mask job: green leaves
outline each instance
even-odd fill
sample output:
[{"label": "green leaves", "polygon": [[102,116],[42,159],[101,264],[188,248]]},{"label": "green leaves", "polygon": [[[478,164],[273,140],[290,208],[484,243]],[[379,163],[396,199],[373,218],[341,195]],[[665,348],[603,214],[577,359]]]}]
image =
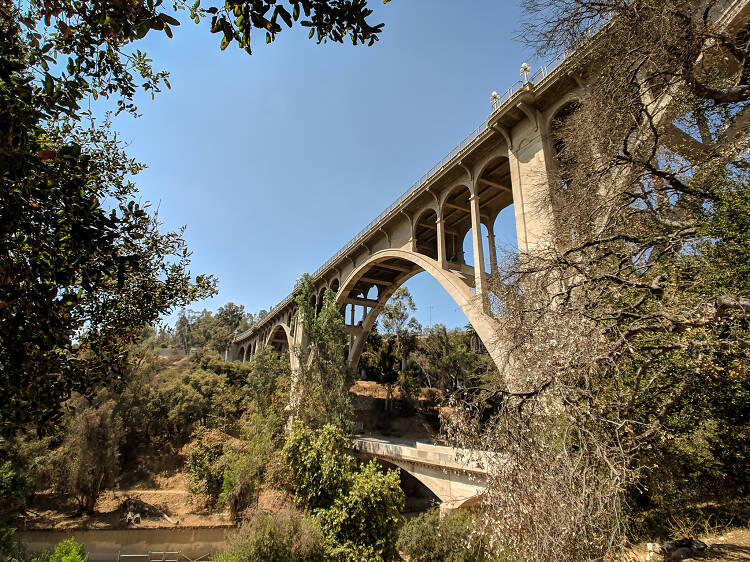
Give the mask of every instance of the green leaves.
[{"label": "green leaves", "polygon": [[316,514],[324,533],[329,559],[393,560],[397,558],[396,542],[404,501],[398,471],[382,472],[374,460],[357,470],[354,460],[347,452],[348,442],[341,430],[328,424],[317,430],[313,430],[297,421],[284,446],[284,455],[291,474],[296,501]]},{"label": "green leaves", "polygon": [[[180,22],[176,19],[164,13],[160,13],[159,17],[164,23],[175,26],[179,26]],[[197,5],[200,2],[196,2]]]},{"label": "green leaves", "polygon": [[327,41],[342,42],[348,36],[354,45],[361,43],[371,45],[377,40],[384,24],[370,25],[367,20],[373,12],[366,8],[366,2],[341,3],[332,1],[316,2],[309,0],[293,0],[291,13],[282,5],[278,4],[273,0],[251,1],[232,1],[225,2],[222,8],[214,6],[202,10],[198,5],[191,6],[191,17],[196,23],[200,21],[201,13],[219,16],[211,25],[211,32],[224,31],[226,40],[222,40],[221,45],[223,51],[233,40],[237,41],[238,46],[250,52],[252,33],[254,29],[265,31],[265,41],[268,45],[276,39],[276,34],[282,30],[279,19],[290,29],[303,13],[307,19],[300,21],[301,26],[310,28],[309,38],[313,38],[317,34],[318,43]]},{"label": "green leaves", "polygon": [[[0,313],[0,434],[6,435],[30,424],[43,429],[60,416],[60,405],[75,391],[86,393],[102,381],[111,379],[122,367],[127,346],[139,329],[173,308],[214,292],[214,279],[205,276],[193,282],[188,272],[189,254],[179,233],[160,233],[155,218],[134,201],[134,185],[125,179],[139,172],[142,166],[128,158],[106,124],[98,128],[83,128],[71,117],[62,117],[89,88],[87,81],[45,74],[40,84],[33,81],[18,35],[6,34],[0,38],[0,56],[16,64],[0,83],[0,96],[9,103],[0,104],[0,151],[3,155],[0,206]],[[78,73],[80,59],[70,56],[66,68]]]}]

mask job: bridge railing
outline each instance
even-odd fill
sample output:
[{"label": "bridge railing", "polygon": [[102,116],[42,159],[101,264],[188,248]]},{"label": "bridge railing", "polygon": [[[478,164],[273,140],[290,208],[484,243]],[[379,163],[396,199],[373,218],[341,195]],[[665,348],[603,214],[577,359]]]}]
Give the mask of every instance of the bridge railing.
[{"label": "bridge railing", "polygon": [[[493,110],[491,114],[430,169],[416,181],[395,201],[384,210],[337,252],[315,271],[312,277],[317,277],[321,274],[335,261],[358,244],[370,232],[372,228],[401,203],[420,188],[427,183],[461,152],[468,145],[487,129],[489,120],[495,112],[507,103],[513,95],[523,87],[523,82],[517,81],[501,95],[493,101]],[[561,54],[546,65],[541,67],[529,80],[534,86],[543,79],[563,61],[565,57]]]},{"label": "bridge railing", "polygon": [[[470,144],[485,131],[492,116],[500,109],[524,86],[524,82],[518,80],[502,94],[492,100],[493,109],[489,116],[451,150],[416,181],[390,205],[364,227],[345,245],[314,272],[313,278],[317,278],[336,261],[342,256],[363,241],[373,228],[379,222],[405,200],[440,173]],[[565,60],[565,53],[561,53],[546,65],[539,68],[528,81],[533,86],[537,85]],[[269,319],[280,309],[288,305],[293,298],[293,292],[271,310],[268,315]],[[234,339],[241,339],[256,328],[251,328]]]}]

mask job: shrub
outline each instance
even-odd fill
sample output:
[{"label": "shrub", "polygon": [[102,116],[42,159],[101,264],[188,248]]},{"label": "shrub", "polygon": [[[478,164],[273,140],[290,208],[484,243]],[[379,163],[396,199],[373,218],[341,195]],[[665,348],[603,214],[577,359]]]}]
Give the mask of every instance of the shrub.
[{"label": "shrub", "polygon": [[241,431],[241,442],[237,443],[237,448],[233,450],[226,444],[220,463],[224,468],[222,489],[216,504],[217,508],[228,507],[233,518],[238,519],[243,511],[256,502],[260,485],[265,476],[270,460],[280,444],[283,427],[279,417],[271,412],[266,415],[256,412],[249,416]]},{"label": "shrub", "polygon": [[18,544],[15,538],[15,529],[7,527],[4,523],[0,522],[0,560],[5,560],[12,561],[18,558],[19,551]]},{"label": "shrub", "polygon": [[328,554],[332,559],[343,560],[399,560],[396,544],[404,501],[404,494],[400,487],[400,479],[397,471],[382,472],[374,459],[354,473],[348,493],[340,495],[329,509],[320,511],[319,517],[326,540]]},{"label": "shrub", "polygon": [[119,472],[119,449],[123,436],[123,431],[118,419],[114,416],[115,402],[111,400],[106,400],[97,406],[85,407],[78,411],[68,423],[62,447],[58,452],[59,468],[57,487],[64,493],[72,494],[77,501],[80,509],[88,513],[92,513],[98,497],[105,488],[113,484]]},{"label": "shrub", "polygon": [[273,409],[280,413],[288,403],[289,397],[290,373],[289,361],[284,357],[279,356],[271,346],[265,346],[258,351],[249,363],[244,389],[249,402],[253,403],[258,410],[265,412]]},{"label": "shrub", "polygon": [[0,462],[0,515],[6,515],[12,513],[25,506],[26,500],[32,490],[33,484],[33,480],[28,475],[21,473],[14,469],[11,461]]},{"label": "shrub", "polygon": [[77,543],[73,537],[59,542],[49,560],[49,562],[87,562],[87,555],[83,544]]},{"label": "shrub", "polygon": [[450,513],[441,518],[437,508],[433,508],[409,521],[403,526],[399,534],[397,545],[399,550],[409,556],[409,560],[423,562],[470,562],[496,559],[491,557],[487,542],[481,532],[474,527],[471,512],[461,510]]},{"label": "shrub", "polygon": [[169,370],[159,375],[155,382],[155,392],[152,399],[151,410],[164,421],[168,435],[182,438],[190,434],[197,425],[207,426],[224,429],[228,425],[233,424],[239,418],[241,397],[237,389],[232,387],[228,382],[227,375],[197,368],[190,370]]},{"label": "shrub", "polygon": [[229,548],[214,558],[214,562],[288,562],[321,561],[325,560],[322,543],[322,534],[315,519],[295,510],[286,510],[274,513],[255,512],[251,518],[241,526],[237,532],[229,538]]},{"label": "shrub", "polygon": [[331,506],[338,496],[348,490],[352,476],[353,458],[346,453],[347,440],[340,428],[329,424],[316,431],[297,421],[292,432],[287,438],[283,451],[289,469],[297,503],[313,509],[325,509]]},{"label": "shrub", "polygon": [[231,451],[222,457],[220,465],[226,466],[224,472],[221,490],[216,502],[216,509],[228,508],[231,516],[234,520],[238,520],[243,512],[257,502],[259,487],[263,472],[263,465],[261,460],[251,454]]},{"label": "shrub", "polygon": [[272,453],[265,468],[264,482],[271,488],[293,494],[294,490],[291,473],[287,465],[283,451],[277,450]]},{"label": "shrub", "polygon": [[209,505],[214,506],[222,490],[224,478],[225,464],[221,462],[224,451],[224,441],[212,440],[206,429],[202,428],[195,433],[197,440],[189,449],[188,456],[185,464],[187,483],[187,489],[190,495],[203,495]]}]

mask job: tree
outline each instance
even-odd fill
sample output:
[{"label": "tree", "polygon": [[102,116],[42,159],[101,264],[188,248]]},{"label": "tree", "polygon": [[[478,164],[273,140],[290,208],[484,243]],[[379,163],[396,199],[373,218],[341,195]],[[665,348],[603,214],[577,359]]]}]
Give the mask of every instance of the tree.
[{"label": "tree", "polygon": [[101,493],[112,484],[119,473],[119,449],[123,436],[122,428],[118,419],[114,416],[115,402],[102,396],[101,403],[84,406],[85,400],[79,400],[82,407],[70,420],[66,428],[62,447],[57,453],[59,461],[58,468],[61,473],[57,484],[64,493],[72,494],[78,503],[79,509],[86,513],[93,513],[96,502]]},{"label": "tree", "polygon": [[[748,381],[748,350],[750,193],[748,189],[748,34],[716,25],[720,3],[690,0],[584,1],[529,0],[528,36],[540,49],[579,50],[564,64],[588,86],[551,127],[558,156],[551,179],[552,242],[517,258],[495,280],[493,289],[503,307],[497,318],[508,355],[507,379],[487,386],[477,402],[458,409],[452,421],[456,443],[484,450],[481,460],[489,470],[488,509],[501,539],[518,558],[573,560],[597,559],[622,546],[625,532],[637,533],[637,506],[662,507],[650,485],[669,486],[662,463],[683,467],[700,446],[716,459],[731,458],[711,443],[718,434],[710,428],[727,424],[746,435],[750,423],[746,401],[730,412],[724,400]],[[734,478],[719,479],[727,490],[749,479],[734,463]],[[693,482],[679,494],[683,502],[695,500],[700,486]],[[716,495],[716,472],[703,496]],[[687,448],[680,452],[669,443],[677,437]],[[485,401],[493,404],[492,416],[482,415]]]},{"label": "tree", "polygon": [[87,556],[84,544],[78,543],[74,538],[70,538],[64,540],[57,544],[53,553],[49,558],[50,562],[87,562]]},{"label": "tree", "polygon": [[338,560],[395,560],[399,558],[395,547],[404,501],[398,471],[381,472],[374,460],[357,471],[355,461],[347,452],[348,442],[341,429],[332,425],[326,425],[316,431],[297,421],[284,446],[284,455],[289,469],[297,503],[313,511],[319,521],[324,534],[327,559]]},{"label": "tree", "polygon": [[399,550],[408,556],[410,560],[421,562],[479,562],[499,559],[493,553],[487,537],[475,524],[475,514],[468,510],[456,510],[441,517],[439,508],[432,508],[406,522],[400,530],[397,546]]},{"label": "tree", "polygon": [[471,349],[470,341],[471,335],[457,330],[448,331],[442,324],[435,324],[417,343],[417,348],[412,356],[415,362],[420,367],[428,387],[436,386],[442,390],[452,392],[479,384],[497,374],[494,365],[488,355],[475,353]]},{"label": "tree", "polygon": [[297,420],[284,445],[284,455],[290,471],[297,503],[312,510],[329,508],[342,492],[349,489],[354,462],[346,451],[348,443],[342,429],[332,425],[326,425],[316,431]]},{"label": "tree", "polygon": [[269,513],[257,511],[233,534],[228,537],[228,548],[213,559],[219,562],[321,562],[326,559],[323,550],[323,539],[319,524],[314,517],[294,510],[286,509],[285,510]]},{"label": "tree", "polygon": [[352,377],[347,365],[347,343],[344,318],[335,301],[335,294],[330,290],[325,291],[322,305],[318,311],[315,302],[315,287],[310,276],[306,274],[301,279],[296,288],[295,301],[298,307],[298,328],[303,330],[302,342],[290,351],[296,355],[298,368],[292,390],[296,414],[301,415],[306,422],[319,426],[331,423],[343,428],[348,428],[352,417],[352,410],[347,391]]},{"label": "tree", "polygon": [[383,308],[379,320],[386,336],[382,338],[382,345],[378,353],[378,363],[381,368],[381,382],[386,385],[387,393],[386,402],[387,408],[392,400],[394,386],[401,386],[402,392],[414,386],[412,374],[408,368],[408,357],[416,345],[416,334],[421,331],[421,326],[411,313],[415,311],[416,307],[407,287],[403,286],[397,289]]},{"label": "tree", "polygon": [[34,80],[35,59],[21,39],[17,23],[2,18],[0,95],[3,101],[0,108],[0,225],[0,319],[0,432],[6,435],[27,424],[48,425],[60,415],[60,405],[73,391],[88,392],[96,382],[112,379],[123,364],[127,347],[141,328],[181,304],[213,293],[214,279],[201,276],[192,281],[187,268],[190,257],[180,233],[160,233],[156,219],[134,200],[134,185],[125,178],[140,171],[141,166],[125,156],[107,124],[85,127],[70,119],[56,119],[66,108],[68,96],[79,97],[82,89],[73,83],[68,90],[58,89],[53,83]]},{"label": "tree", "polygon": [[[126,157],[108,122],[99,123],[82,107],[104,95],[117,105],[117,112],[138,113],[132,99],[140,88],[153,94],[169,84],[167,72],[153,70],[149,57],[132,45],[151,31],[163,32],[171,38],[179,21],[162,11],[161,0],[123,3],[34,0],[23,4],[3,4],[0,10],[0,173],[2,178],[0,204],[0,326],[0,433],[9,434],[29,423],[48,427],[60,414],[60,405],[73,391],[88,392],[97,382],[110,379],[121,366],[125,348],[139,329],[172,310],[214,293],[214,279],[200,275],[193,281],[188,273],[189,254],[180,233],[160,233],[156,216],[136,201],[134,184],[128,179],[143,167]],[[272,0],[202,6],[177,0],[171,4],[175,11],[187,10],[194,21],[211,18],[211,31],[222,35],[221,48],[233,41],[250,53],[251,30],[263,30],[269,43],[282,29],[281,22],[290,27],[296,22],[310,29],[319,41],[374,43],[382,26],[369,24],[367,2],[292,0],[289,10]]]},{"label": "tree", "polygon": [[375,460],[371,460],[358,471],[353,474],[348,492],[339,496],[330,507],[319,514],[322,529],[326,539],[329,558],[336,560],[365,560],[380,561],[401,560],[396,546],[398,531],[402,521],[401,511],[404,505],[404,494],[400,487],[400,479],[398,470],[391,470],[386,473],[382,472]]},{"label": "tree", "polygon": [[247,375],[245,388],[249,400],[259,412],[274,412],[279,415],[288,404],[289,398],[290,376],[290,369],[288,360],[278,355],[271,346],[264,346],[257,351],[249,363],[249,371]]}]

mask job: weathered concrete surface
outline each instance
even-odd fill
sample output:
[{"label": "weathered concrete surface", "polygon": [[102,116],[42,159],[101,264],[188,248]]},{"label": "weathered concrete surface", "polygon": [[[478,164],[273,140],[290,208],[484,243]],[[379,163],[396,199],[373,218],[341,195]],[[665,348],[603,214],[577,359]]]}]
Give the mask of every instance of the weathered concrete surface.
[{"label": "weathered concrete surface", "polygon": [[[226,547],[225,535],[232,527],[175,527],[167,528],[139,529],[135,528],[121,529],[59,530],[17,531],[16,536],[26,552],[34,555],[53,550],[56,544],[71,537],[85,545],[89,562],[116,561],[119,554],[147,554],[151,552],[179,552],[192,559],[219,552]],[[125,558],[140,562],[146,558]]]}]

